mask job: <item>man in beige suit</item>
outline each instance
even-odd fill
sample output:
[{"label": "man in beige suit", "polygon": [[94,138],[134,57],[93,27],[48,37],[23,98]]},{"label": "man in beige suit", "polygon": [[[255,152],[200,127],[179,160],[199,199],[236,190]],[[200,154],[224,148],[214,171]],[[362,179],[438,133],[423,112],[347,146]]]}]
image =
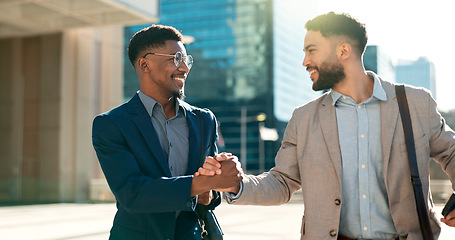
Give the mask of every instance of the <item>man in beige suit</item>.
[{"label": "man in beige suit", "polygon": [[[305,24],[307,31],[304,46],[305,57],[303,65],[310,74],[314,90],[332,89],[320,97],[302,106],[296,108],[287,126],[280,149],[275,160],[276,166],[269,171],[258,176],[244,175],[242,183],[227,190],[227,201],[233,204],[276,205],[287,203],[296,190],[302,189],[305,210],[302,220],[301,239],[317,240],[354,239],[404,239],[413,240],[422,239],[410,175],[403,129],[393,83],[383,80],[373,72],[365,71],[362,60],[367,40],[365,26],[346,14],[336,14],[332,12],[317,17]],[[409,104],[416,149],[417,159],[432,230],[436,240],[440,232],[440,224],[435,214],[429,188],[429,162],[432,157],[447,173],[455,189],[455,134],[446,124],[436,108],[436,103],[427,90],[406,85],[406,92]],[[236,157],[227,154],[208,159],[199,173],[204,175],[217,174],[225,170],[214,159],[236,161]],[[448,225],[455,226],[455,210],[442,220]]]}]

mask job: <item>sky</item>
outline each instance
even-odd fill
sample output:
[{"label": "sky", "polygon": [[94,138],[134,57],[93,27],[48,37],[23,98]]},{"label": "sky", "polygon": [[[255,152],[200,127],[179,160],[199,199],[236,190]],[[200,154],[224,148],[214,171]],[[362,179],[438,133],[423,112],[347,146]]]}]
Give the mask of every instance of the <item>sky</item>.
[{"label": "sky", "polygon": [[369,37],[369,45],[378,45],[390,56],[395,63],[399,60],[416,60],[420,57],[426,57],[435,64],[436,80],[436,93],[438,108],[442,111],[455,110],[455,76],[450,69],[455,69],[455,33],[454,29],[455,21],[455,4],[449,0],[434,0],[430,1],[414,0],[332,0],[318,0],[318,9],[314,16],[332,11],[339,12],[345,12],[365,23]]}]

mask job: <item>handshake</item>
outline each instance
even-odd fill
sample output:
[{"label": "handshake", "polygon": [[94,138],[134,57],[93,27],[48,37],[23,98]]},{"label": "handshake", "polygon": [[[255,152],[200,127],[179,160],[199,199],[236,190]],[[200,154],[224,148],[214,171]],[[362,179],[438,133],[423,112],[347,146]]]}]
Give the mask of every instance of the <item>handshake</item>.
[{"label": "handshake", "polygon": [[207,157],[204,164],[194,175],[191,191],[192,196],[201,194],[206,192],[212,190],[223,192],[230,192],[236,194],[240,191],[240,183],[242,180],[243,171],[237,157],[229,153],[224,153],[224,152],[211,157]]}]

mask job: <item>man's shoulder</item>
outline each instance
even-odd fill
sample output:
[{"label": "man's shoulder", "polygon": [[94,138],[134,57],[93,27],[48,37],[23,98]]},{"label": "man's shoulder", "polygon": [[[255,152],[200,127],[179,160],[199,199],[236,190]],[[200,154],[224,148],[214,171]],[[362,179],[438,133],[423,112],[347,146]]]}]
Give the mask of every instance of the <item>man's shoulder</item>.
[{"label": "man's shoulder", "polygon": [[434,107],[436,103],[432,96],[431,92],[427,89],[422,87],[417,87],[412,85],[400,83],[396,83],[385,81],[381,81],[382,84],[388,95],[390,94],[389,99],[391,100],[396,98],[395,86],[399,85],[403,85],[405,88],[405,92],[408,104],[411,108],[416,109],[426,109],[431,106]]},{"label": "man's shoulder", "polygon": [[107,116],[112,117],[120,115],[123,115],[127,113],[127,103],[124,103],[111,109],[105,112],[98,115],[97,117],[105,117]]},{"label": "man's shoulder", "polygon": [[109,110],[100,114],[95,117],[95,120],[102,118],[109,119],[116,121],[116,119],[122,119],[126,118],[131,115],[131,116],[139,114],[137,113],[143,110],[146,114],[146,111],[142,104],[136,94],[134,97],[133,97],[128,101]]},{"label": "man's shoulder", "polygon": [[190,112],[195,113],[199,111],[203,115],[209,116],[212,118],[214,118],[215,117],[213,113],[210,109],[206,108],[202,108],[194,106],[184,101],[179,101],[180,106],[181,106],[188,112]]},{"label": "man's shoulder", "polygon": [[299,113],[304,113],[312,111],[316,111],[321,105],[329,104],[331,102],[326,98],[330,98],[330,92],[326,92],[320,96],[302,105],[296,107],[294,111],[294,114]]},{"label": "man's shoulder", "polygon": [[415,96],[419,97],[424,96],[431,96],[431,92],[427,89],[422,87],[419,87],[407,84],[401,83],[396,83],[388,81],[381,79],[381,83],[384,89],[385,89],[387,93],[389,89],[390,90],[394,91],[395,86],[399,85],[403,85],[405,87],[406,95],[409,96]]},{"label": "man's shoulder", "polygon": [[426,97],[431,96],[431,92],[427,89],[422,87],[418,87],[406,84],[404,84],[406,93],[408,95],[413,95],[417,97]]}]

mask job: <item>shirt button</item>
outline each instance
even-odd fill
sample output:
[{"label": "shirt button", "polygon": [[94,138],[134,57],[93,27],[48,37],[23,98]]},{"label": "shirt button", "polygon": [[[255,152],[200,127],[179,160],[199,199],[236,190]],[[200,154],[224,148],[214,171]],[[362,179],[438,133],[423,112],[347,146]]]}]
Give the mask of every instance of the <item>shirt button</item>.
[{"label": "shirt button", "polygon": [[363,230],[366,231],[368,230],[368,227],[364,226],[366,227],[363,227]]},{"label": "shirt button", "polygon": [[334,201],[336,205],[340,205],[341,204],[341,200],[339,199],[335,199],[335,201]]},{"label": "shirt button", "polygon": [[187,204],[187,207],[192,207],[192,203],[191,202],[187,202],[186,206]]},{"label": "shirt button", "polygon": [[364,169],[366,166],[363,164],[360,166]]},{"label": "shirt button", "polygon": [[356,106],[360,109],[363,107],[360,105]]},{"label": "shirt button", "polygon": [[329,234],[331,235],[329,236],[335,237],[337,235],[337,231],[335,230],[331,230]]},{"label": "shirt button", "polygon": [[365,136],[366,135],[362,134],[359,136],[363,139]]},{"label": "shirt button", "polygon": [[344,99],[346,99],[346,96],[341,97]]},{"label": "shirt button", "polygon": [[365,199],[366,199],[367,196],[366,195],[362,195],[362,198]]}]

